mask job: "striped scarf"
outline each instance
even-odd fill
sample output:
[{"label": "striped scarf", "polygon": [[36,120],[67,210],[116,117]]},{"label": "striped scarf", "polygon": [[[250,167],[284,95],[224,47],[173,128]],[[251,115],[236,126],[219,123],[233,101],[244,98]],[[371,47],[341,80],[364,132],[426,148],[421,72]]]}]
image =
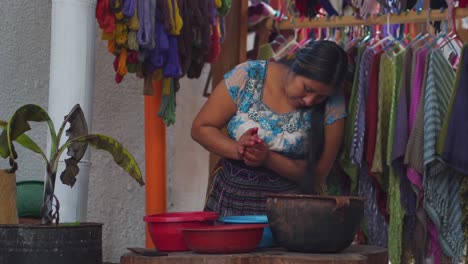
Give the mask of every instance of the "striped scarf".
[{"label": "striped scarf", "polygon": [[460,174],[452,170],[447,166],[441,162],[436,152],[436,146],[437,138],[442,127],[442,123],[446,116],[450,99],[452,94],[455,75],[450,65],[444,57],[440,50],[434,50],[431,55],[425,96],[424,109],[424,162],[426,173],[424,180],[424,206],[429,216],[439,231],[439,242],[445,254],[453,258],[454,264],[463,256],[464,242],[461,220],[461,210],[459,192],[461,178]]}]

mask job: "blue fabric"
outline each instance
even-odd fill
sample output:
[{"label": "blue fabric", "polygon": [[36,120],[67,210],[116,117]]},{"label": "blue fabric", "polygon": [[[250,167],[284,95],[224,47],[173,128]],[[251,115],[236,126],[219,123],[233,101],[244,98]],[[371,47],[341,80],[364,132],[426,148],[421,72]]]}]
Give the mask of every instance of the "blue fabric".
[{"label": "blue fabric", "polygon": [[468,106],[467,102],[468,96],[468,45],[465,43],[464,50],[464,56],[461,58],[459,67],[461,67],[461,75],[454,104],[450,119],[449,127],[446,138],[445,145],[442,156],[445,162],[454,169],[461,173],[468,174],[468,148],[464,147],[460,147],[465,145],[468,138],[468,122],[466,122],[466,116],[468,112]]},{"label": "blue fabric", "polygon": [[375,53],[375,50],[368,48],[363,53],[360,65],[358,93],[357,97],[356,108],[356,114],[354,126],[353,137],[353,142],[350,153],[350,157],[353,163],[358,166],[361,166],[364,150],[365,121],[366,117],[366,103],[368,95],[370,67],[371,65],[372,57]]}]

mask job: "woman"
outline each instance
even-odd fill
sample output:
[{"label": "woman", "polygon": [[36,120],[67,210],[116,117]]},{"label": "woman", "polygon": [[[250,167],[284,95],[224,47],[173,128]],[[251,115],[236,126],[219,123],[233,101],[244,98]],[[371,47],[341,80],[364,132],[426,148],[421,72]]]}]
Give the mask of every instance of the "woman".
[{"label": "woman", "polygon": [[[261,61],[248,61],[237,66],[224,76],[224,81],[219,83],[194,120],[192,126],[192,138],[208,150],[222,157],[209,184],[205,210],[214,211],[223,216],[265,214],[266,194],[274,192],[291,193],[301,191],[307,193],[323,193],[326,180],[340,147],[342,140],[346,114],[344,99],[341,91],[347,68],[347,59],[345,51],[335,43],[330,41],[314,41],[299,50],[295,58],[281,63]],[[220,130],[227,125],[229,136],[224,135]]]}]

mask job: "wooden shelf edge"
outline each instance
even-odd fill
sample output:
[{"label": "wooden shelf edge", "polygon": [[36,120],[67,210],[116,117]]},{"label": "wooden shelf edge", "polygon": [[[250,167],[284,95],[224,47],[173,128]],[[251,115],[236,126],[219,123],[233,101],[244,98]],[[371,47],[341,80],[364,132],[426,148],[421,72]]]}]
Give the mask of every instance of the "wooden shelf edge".
[{"label": "wooden shelf edge", "polygon": [[[293,20],[289,20],[274,24],[276,23],[271,18],[267,23],[267,29],[276,29],[280,30],[287,29],[312,28],[338,27],[349,26],[371,25],[382,24],[387,24],[387,20],[392,24],[415,23],[423,23],[427,21],[429,16],[429,21],[446,20],[447,18],[447,10],[442,11],[438,10],[430,10],[428,15],[427,9],[420,12],[412,11],[405,13],[398,14],[384,15],[373,17],[367,19],[357,18],[353,16],[345,16],[337,17],[339,16],[316,18],[311,20],[307,19],[294,18]],[[455,17],[459,18],[468,17],[468,8],[457,8],[455,11]]]}]

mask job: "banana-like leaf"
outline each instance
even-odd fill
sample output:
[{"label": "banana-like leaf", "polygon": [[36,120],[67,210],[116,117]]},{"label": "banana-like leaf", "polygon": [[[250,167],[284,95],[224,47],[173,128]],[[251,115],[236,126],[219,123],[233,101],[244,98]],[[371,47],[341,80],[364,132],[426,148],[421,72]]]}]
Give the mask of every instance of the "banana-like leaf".
[{"label": "banana-like leaf", "polygon": [[11,140],[15,140],[18,136],[31,129],[28,123],[29,121],[40,122],[48,122],[51,130],[53,130],[53,134],[55,137],[55,129],[49,116],[45,110],[39,106],[33,104],[29,104],[19,108],[12,116],[7,126],[10,131]]},{"label": "banana-like leaf", "polygon": [[[52,145],[54,150],[56,139],[55,129],[53,125],[52,121],[47,113],[44,109],[37,105],[32,104],[28,104],[21,107],[11,116],[10,120],[7,125],[5,130],[0,135],[0,152],[8,156],[16,158],[16,154],[12,142],[22,135],[27,131],[31,129],[30,125],[28,123],[29,121],[40,122],[46,122],[48,123],[52,138]],[[36,144],[30,144],[33,151],[37,151]]]},{"label": "banana-like leaf", "polygon": [[[58,154],[58,158],[66,147],[76,142],[86,143],[96,149],[100,149],[106,151],[112,155],[116,163],[121,167],[133,178],[141,185],[144,185],[144,180],[143,182],[141,171],[136,161],[127,149],[123,147],[123,145],[113,138],[111,137],[99,134],[92,134],[84,136],[75,138],[70,140],[59,149]],[[62,177],[63,173],[60,177],[63,183],[68,185],[73,186],[74,182]],[[73,161],[69,161],[73,166]]]},{"label": "banana-like leaf", "polygon": [[[68,150],[67,154],[71,157],[65,160],[66,166],[65,171],[60,175],[62,182],[66,182],[72,187],[76,181],[76,176],[79,172],[79,168],[77,165],[84,155],[86,151],[88,144],[80,142],[75,142],[68,146]],[[79,104],[76,104],[70,112],[65,118],[57,136],[58,141],[60,141],[63,131],[67,123],[70,123],[70,126],[66,133],[70,140],[82,136],[88,135],[88,129],[84,114]],[[60,158],[58,155],[56,158]]]},{"label": "banana-like leaf", "polygon": [[6,158],[9,156],[9,152],[7,143],[6,130],[7,122],[2,120],[0,120],[0,128],[2,128],[2,132],[0,135],[0,155],[2,158]]},{"label": "banana-like leaf", "polygon": [[[46,157],[41,149],[30,137],[23,133],[19,136],[16,139],[17,142],[24,147],[31,150],[32,151],[41,155],[47,162],[47,157]],[[9,156],[9,152],[7,140],[6,129],[8,123],[2,120],[0,120],[0,126],[3,130],[3,131],[0,135],[0,155],[2,158],[6,158]]]},{"label": "banana-like leaf", "polygon": [[60,178],[63,183],[68,185],[72,187],[76,181],[76,177],[79,173],[79,169],[78,165],[79,161],[75,158],[73,157],[69,157],[71,158],[65,159],[65,165],[66,163],[65,169],[61,174]]},{"label": "banana-like leaf", "polygon": [[[66,135],[69,137],[69,140],[79,137],[83,136],[88,135],[88,129],[84,114],[79,104],[76,104],[67,116],[65,116],[64,121],[57,135],[59,142],[64,128],[67,123],[70,123],[70,128],[66,131]],[[73,157],[79,161],[83,157],[85,153],[87,148],[87,144],[85,143],[76,142],[68,147],[68,155]]]}]

